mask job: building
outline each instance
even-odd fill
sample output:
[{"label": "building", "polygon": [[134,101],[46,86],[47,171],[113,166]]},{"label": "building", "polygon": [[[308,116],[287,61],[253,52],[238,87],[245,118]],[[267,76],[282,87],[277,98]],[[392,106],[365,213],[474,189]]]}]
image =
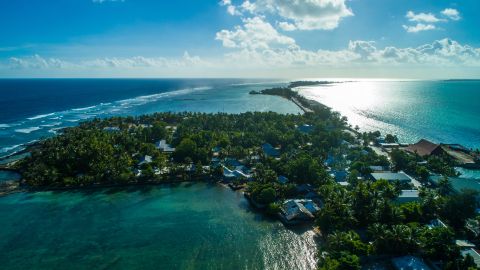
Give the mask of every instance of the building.
[{"label": "building", "polygon": [[472,243],[466,240],[455,240],[456,246],[460,248],[462,250],[473,248],[477,247]]},{"label": "building", "polygon": [[418,155],[423,157],[433,155],[438,155],[442,153],[443,151],[439,144],[436,144],[425,139],[421,139],[419,142],[410,145],[405,148],[405,151],[409,152],[413,154],[418,154]]},{"label": "building", "polygon": [[165,139],[160,141],[156,143],[156,148],[163,152],[167,153],[171,153],[175,151],[175,148],[171,147],[171,145],[167,144]]},{"label": "building", "polygon": [[304,133],[311,133],[314,129],[315,128],[311,125],[307,124],[304,124],[296,128],[301,132]]},{"label": "building", "polygon": [[223,168],[223,177],[225,182],[229,182],[235,180],[239,180],[241,179],[246,180],[251,179],[252,176],[251,175],[245,166],[240,166],[232,170],[226,167],[227,166],[222,166]]},{"label": "building", "polygon": [[141,157],[138,164],[140,166],[144,164],[148,164],[152,162],[152,157],[148,155],[144,155],[146,156]]},{"label": "building", "polygon": [[394,182],[398,181],[398,182],[410,184],[411,183],[413,178],[403,172],[393,173],[395,172],[381,172],[377,173],[371,173],[370,176],[371,180],[375,181],[382,180],[380,179],[386,180],[390,182]]},{"label": "building", "polygon": [[[454,191],[456,192],[460,192],[463,190],[473,190],[479,192],[480,192],[480,180],[476,179],[465,178],[457,177],[449,177],[450,182]],[[437,185],[439,181],[443,178],[443,176],[437,175],[431,175],[429,179],[432,184]]]},{"label": "building", "polygon": [[321,209],[311,200],[290,199],[285,201],[281,207],[279,215],[282,221],[287,224],[297,224],[314,220],[314,214]]},{"label": "building", "polygon": [[391,170],[387,167],[381,166],[369,166],[370,170],[375,173],[376,172],[387,172]]},{"label": "building", "polygon": [[337,183],[341,182],[345,182],[347,181],[348,173],[346,170],[331,170],[329,174]]},{"label": "building", "polygon": [[431,268],[420,258],[413,256],[402,256],[404,257],[399,257],[392,259],[392,263],[394,267],[394,269],[399,270],[431,270]]},{"label": "building", "polygon": [[465,147],[461,145],[457,144],[436,144],[424,139],[420,140],[420,141],[405,148],[405,151],[425,157],[431,156],[433,155],[438,156],[443,155],[447,155],[456,161],[456,163],[460,166],[468,168],[480,168],[480,164],[476,162],[474,157],[471,155],[471,151]]},{"label": "building", "polygon": [[398,203],[405,203],[417,201],[420,199],[419,196],[419,191],[417,190],[401,190],[401,194],[399,196],[396,200]]},{"label": "building", "polygon": [[220,156],[221,147],[217,146],[213,148],[212,148],[211,152],[212,150],[212,153],[213,157],[217,157]]},{"label": "building", "polygon": [[266,156],[276,158],[280,156],[280,152],[270,144],[268,143],[266,143],[262,145],[262,149]]},{"label": "building", "polygon": [[380,146],[385,149],[396,148],[400,147],[400,144],[396,143],[380,143]]},{"label": "building", "polygon": [[279,177],[278,175],[277,181],[281,184],[285,184],[289,182],[289,180],[286,176],[280,175]]},{"label": "building", "polygon": [[465,250],[461,251],[462,256],[467,257],[465,256],[470,255],[473,259],[478,269],[479,267],[480,269],[480,256],[479,252],[475,249],[473,248],[472,248]]},{"label": "building", "polygon": [[439,219],[435,219],[429,222],[428,226],[430,229],[435,228],[447,228],[447,226],[444,222]]},{"label": "building", "polygon": [[118,127],[107,127],[103,128],[104,131],[111,132],[119,132],[120,130],[120,128]]}]

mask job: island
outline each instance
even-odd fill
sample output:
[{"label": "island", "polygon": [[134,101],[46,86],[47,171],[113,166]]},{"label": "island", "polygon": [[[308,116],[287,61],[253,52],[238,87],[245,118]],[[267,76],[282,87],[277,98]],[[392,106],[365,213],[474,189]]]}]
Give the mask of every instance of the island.
[{"label": "island", "polygon": [[356,269],[377,265],[390,269],[414,263],[428,269],[435,267],[446,269],[476,269],[474,248],[480,241],[480,217],[476,212],[478,204],[478,191],[456,187],[451,179],[458,175],[453,168],[459,164],[453,157],[459,150],[475,164],[480,160],[478,150],[461,149],[453,145],[443,145],[443,152],[425,142],[412,145],[400,145],[395,135],[376,132],[359,132],[358,128],[352,128],[345,117],[323,105],[305,98],[292,89],[296,86],[321,84],[326,82],[293,82],[288,87],[267,89],[250,94],[276,95],[291,100],[305,112],[297,115],[268,112],[251,112],[239,114],[171,113],[166,112],[134,117],[116,117],[82,122],[78,126],[64,129],[57,136],[39,141],[29,147],[29,155],[7,167],[22,174],[20,186],[27,190],[45,190],[99,188],[114,186],[150,185],[188,181],[208,181],[222,184],[244,193],[253,206],[273,218],[277,218],[287,226],[309,226],[317,232],[320,250],[318,264],[319,269]]}]

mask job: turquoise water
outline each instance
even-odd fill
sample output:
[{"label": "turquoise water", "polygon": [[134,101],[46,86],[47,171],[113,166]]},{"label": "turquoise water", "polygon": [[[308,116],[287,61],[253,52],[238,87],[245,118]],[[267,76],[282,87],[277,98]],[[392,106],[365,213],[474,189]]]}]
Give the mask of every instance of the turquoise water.
[{"label": "turquoise water", "polygon": [[47,192],[15,194],[0,198],[0,255],[1,269],[314,269],[316,248],[312,231],[288,231],[279,221],[271,221],[250,209],[243,195],[217,185],[197,184],[183,184],[175,187],[149,187],[119,191],[109,190],[86,192]]},{"label": "turquoise water", "polygon": [[363,130],[371,131],[378,130],[384,133],[397,134],[401,141],[409,143],[425,138],[438,142],[449,143],[459,143],[472,148],[480,148],[480,81],[380,81],[364,80],[360,81],[338,83],[332,85],[300,88],[299,91],[307,97],[321,102],[348,117],[349,121],[353,126],[357,125]]},{"label": "turquoise water", "polygon": [[279,97],[271,96],[248,95],[251,90],[261,90],[268,87],[283,85],[277,82],[249,83],[239,83],[243,80],[22,80],[18,81],[0,80],[0,148],[0,157],[22,150],[26,144],[56,134],[59,128],[76,125],[80,122],[97,117],[101,118],[115,116],[138,115],[164,111],[178,112],[187,111],[213,113],[219,112],[236,113],[251,111],[273,111],[281,113],[301,113],[298,107],[292,103]]}]

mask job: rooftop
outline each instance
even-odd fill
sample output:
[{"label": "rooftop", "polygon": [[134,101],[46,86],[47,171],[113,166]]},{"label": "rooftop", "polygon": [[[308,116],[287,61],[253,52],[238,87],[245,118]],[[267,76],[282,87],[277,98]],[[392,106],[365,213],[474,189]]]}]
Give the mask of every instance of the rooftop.
[{"label": "rooftop", "polygon": [[471,248],[467,250],[465,250],[461,252],[463,256],[467,256],[468,255],[472,256],[477,267],[480,267],[480,255],[477,250]]},{"label": "rooftop", "polygon": [[175,150],[175,148],[171,147],[172,146],[168,144],[167,145],[166,140],[162,140],[158,142],[157,141],[156,148],[164,152],[174,152]]},{"label": "rooftop", "polygon": [[274,148],[271,144],[267,143],[266,143],[262,145],[262,148],[264,152],[267,156],[276,157],[280,156],[280,154],[278,150]]},{"label": "rooftop", "polygon": [[371,173],[371,177],[376,181],[382,179],[389,181],[395,181],[408,182],[412,181],[412,178],[410,176],[403,172],[393,173],[395,172],[380,172],[376,173]]},{"label": "rooftop", "polygon": [[[476,179],[465,178],[455,177],[449,177],[452,186],[455,191],[459,192],[463,190],[474,190],[480,192],[480,180]],[[437,184],[443,177],[444,176],[436,175],[432,175],[431,177],[430,175],[430,180],[435,184]]]},{"label": "rooftop", "polygon": [[433,151],[437,149],[440,145],[429,141],[424,139],[421,139],[420,141],[414,144],[412,144],[405,148],[405,150],[411,153],[416,153],[421,156],[426,156],[431,155]]}]

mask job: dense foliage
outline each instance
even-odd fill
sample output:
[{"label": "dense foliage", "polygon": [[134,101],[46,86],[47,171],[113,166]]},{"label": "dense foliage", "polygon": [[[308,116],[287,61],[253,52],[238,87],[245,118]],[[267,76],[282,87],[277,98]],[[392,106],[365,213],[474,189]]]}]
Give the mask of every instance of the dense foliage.
[{"label": "dense foliage", "polygon": [[[306,186],[320,196],[322,204],[315,221],[323,236],[319,265],[319,269],[361,269],[362,259],[379,255],[395,256],[414,254],[430,259],[444,262],[445,269],[467,269],[473,265],[470,257],[463,259],[455,243],[456,237],[466,237],[465,223],[476,215],[477,193],[469,191],[455,192],[447,178],[441,180],[435,188],[427,187],[420,189],[420,201],[399,204],[398,197],[402,189],[413,187],[383,180],[373,181],[368,178],[373,166],[389,167],[396,171],[402,170],[414,176],[427,186],[431,172],[451,177],[455,172],[448,157],[431,157],[426,160],[394,148],[388,157],[378,154],[369,146],[380,137],[380,132],[357,133],[348,126],[346,119],[319,104],[313,104],[289,88],[275,88],[262,91],[262,94],[278,95],[295,100],[313,111],[302,115],[286,115],[254,112],[240,114],[164,113],[135,117],[96,119],[65,130],[59,135],[40,142],[32,148],[31,156],[21,161],[18,165],[27,184],[32,187],[74,187],[85,186],[210,179],[219,180],[225,169],[213,160],[222,160],[225,168],[233,170],[240,164],[251,169],[251,181],[236,179],[234,185],[245,185],[247,194],[256,205],[266,209],[267,213],[274,215],[280,211],[280,205],[286,198],[295,198],[306,195],[300,187]],[[261,148],[266,142],[280,151],[279,157],[270,157]],[[155,145],[162,139],[176,149],[173,153],[165,153]],[[429,222],[440,217],[449,227],[430,227]],[[391,143],[399,141],[396,136],[388,134],[384,140]],[[335,172],[344,172],[349,175],[343,180],[336,179]],[[279,175],[288,179],[288,183],[279,183]],[[312,127],[307,132],[298,128],[305,125]]]}]

